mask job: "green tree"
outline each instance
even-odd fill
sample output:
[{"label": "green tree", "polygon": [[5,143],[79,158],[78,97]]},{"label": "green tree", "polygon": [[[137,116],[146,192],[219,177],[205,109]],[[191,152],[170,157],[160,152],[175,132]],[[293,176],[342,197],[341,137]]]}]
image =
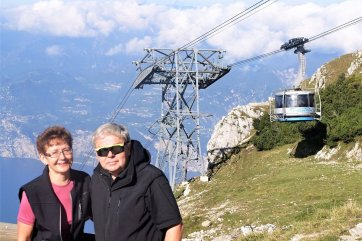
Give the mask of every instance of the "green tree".
[{"label": "green tree", "polygon": [[362,75],[354,75],[347,78],[343,75],[339,77],[338,81],[333,84],[326,87],[321,94],[322,102],[322,122],[326,124],[328,132],[327,133],[326,144],[330,146],[335,146],[338,141],[348,142],[353,141],[354,137],[362,134]]}]

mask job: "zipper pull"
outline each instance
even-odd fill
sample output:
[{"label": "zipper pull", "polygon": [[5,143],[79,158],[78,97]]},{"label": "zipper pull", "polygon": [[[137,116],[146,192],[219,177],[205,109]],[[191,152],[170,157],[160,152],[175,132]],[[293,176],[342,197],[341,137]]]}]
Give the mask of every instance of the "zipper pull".
[{"label": "zipper pull", "polygon": [[78,216],[79,220],[81,220],[82,210],[81,200],[80,199],[78,206]]}]

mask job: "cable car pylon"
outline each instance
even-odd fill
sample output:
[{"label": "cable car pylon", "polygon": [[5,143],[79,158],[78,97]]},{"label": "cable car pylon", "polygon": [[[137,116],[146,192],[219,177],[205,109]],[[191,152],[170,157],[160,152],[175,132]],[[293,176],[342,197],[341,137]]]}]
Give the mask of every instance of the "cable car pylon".
[{"label": "cable car pylon", "polygon": [[155,165],[167,174],[173,190],[176,183],[187,180],[187,172],[191,166],[197,166],[201,175],[205,175],[207,168],[201,154],[200,133],[200,128],[199,89],[205,89],[229,72],[231,68],[223,67],[221,60],[224,52],[219,50],[173,49],[150,49],[145,49],[147,53],[143,59],[135,62],[139,74],[135,80],[133,87],[137,89],[143,88],[144,85],[161,85],[161,116],[154,128],[149,130],[151,133],[157,135],[159,139],[157,146],[157,157]]}]

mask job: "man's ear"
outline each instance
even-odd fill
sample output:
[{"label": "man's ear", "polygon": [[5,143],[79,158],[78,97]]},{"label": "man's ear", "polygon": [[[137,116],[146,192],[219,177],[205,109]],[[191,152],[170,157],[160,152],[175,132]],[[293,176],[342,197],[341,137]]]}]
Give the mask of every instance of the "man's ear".
[{"label": "man's ear", "polygon": [[44,165],[48,165],[48,161],[45,156],[46,155],[40,154],[39,154],[39,158]]}]

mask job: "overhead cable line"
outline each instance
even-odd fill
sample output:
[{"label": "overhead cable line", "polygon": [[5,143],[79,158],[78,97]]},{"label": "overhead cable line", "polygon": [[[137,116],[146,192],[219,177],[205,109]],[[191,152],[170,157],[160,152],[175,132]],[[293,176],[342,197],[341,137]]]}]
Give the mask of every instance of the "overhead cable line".
[{"label": "overhead cable line", "polygon": [[[362,21],[362,17],[359,17],[350,21],[335,27],[331,29],[314,36],[309,38],[308,37],[308,41],[305,43],[310,42],[338,31],[358,23],[361,21]],[[233,63],[234,64],[228,65],[231,67],[237,65],[245,64],[246,63],[260,59],[279,53],[285,51],[284,49],[279,49],[274,51],[260,55],[247,59]]]},{"label": "overhead cable line", "polygon": [[[202,41],[229,25],[238,20],[241,21],[240,18],[245,16],[250,13],[251,13],[260,7],[267,3],[271,1],[272,0],[262,0],[258,2],[249,7],[245,10],[239,13],[231,18],[227,20],[205,33],[200,36],[194,40],[186,44],[179,48],[177,49],[183,49],[191,47]],[[114,120],[117,116],[127,101],[129,97],[133,90],[132,86],[136,82],[134,81],[131,86],[128,90],[125,97],[122,99],[121,103],[117,106],[110,119],[110,121],[114,121]],[[169,58],[171,54],[175,54],[173,50],[171,53],[166,56],[162,57],[165,58]],[[273,2],[277,1],[279,0],[273,0]]]},{"label": "overhead cable line", "polygon": [[[167,55],[166,55],[155,63],[152,65],[156,65],[161,62],[168,58],[169,58],[178,51],[184,49],[190,48],[203,41],[220,32],[225,28],[231,26],[231,24],[235,24],[253,15],[260,10],[256,11],[259,8],[269,2],[274,3],[279,0],[261,0],[229,19],[220,24],[193,40],[179,48],[175,49],[177,50],[172,51]],[[268,5],[263,8],[270,6]]]},{"label": "overhead cable line", "polygon": [[135,81],[134,81],[127,91],[125,95],[121,101],[117,106],[113,112],[110,118],[109,117],[109,122],[113,122],[116,118],[126,103],[133,91],[134,90],[133,85]]},{"label": "overhead cable line", "polygon": [[[133,91],[134,90],[132,87],[135,81],[133,81],[133,82],[129,88],[128,89],[125,95],[113,112],[111,116],[108,120],[108,122],[114,122],[114,121],[120,112],[123,108]],[[83,170],[86,164],[88,163],[89,159],[90,158],[86,158],[85,160],[81,162],[79,170]],[[89,157],[92,155],[93,151],[93,147],[90,147],[88,151],[87,152],[87,156]],[[95,166],[95,163],[93,163],[93,166]]]},{"label": "overhead cable line", "polygon": [[[182,49],[189,48],[203,41],[211,36],[216,34],[220,32],[224,28],[231,25],[241,21],[242,20],[256,13],[252,13],[254,11],[272,0],[261,0],[229,19],[220,24],[212,29],[186,44],[179,48],[178,50]],[[121,102],[117,105],[108,121],[113,122],[121,111],[128,100],[134,89],[133,86],[136,80],[136,78],[132,84],[127,91]],[[89,160],[88,158],[81,162],[80,170],[81,168],[81,171]],[[168,59],[176,51],[172,51],[169,55],[163,57]],[[93,152],[93,147],[87,152],[90,157]],[[274,2],[279,0],[273,0]],[[246,14],[250,14],[249,16]],[[242,19],[240,18],[245,17]]]},{"label": "overhead cable line", "polygon": [[[220,24],[193,40],[179,48],[180,49],[184,49],[189,48],[199,43],[213,35],[223,29],[232,24],[235,24],[236,21],[239,22],[241,17],[245,17],[244,19],[254,14],[252,12],[259,8],[265,4],[271,1],[272,0],[263,0],[256,3],[229,19]],[[278,0],[274,0],[272,3],[276,2]],[[252,13],[248,16],[245,16],[250,13]]]},{"label": "overhead cable line", "polygon": [[228,66],[232,67],[233,66],[242,64],[254,61],[260,59],[273,55],[277,53],[285,51],[282,49],[278,49],[280,50],[277,50],[267,53],[257,56],[251,58],[236,62]]},{"label": "overhead cable line", "polygon": [[343,24],[331,29],[319,34],[314,36],[310,38],[309,37],[309,42],[313,41],[317,39],[325,36],[340,30],[342,29],[358,23],[358,22],[362,21],[362,16],[360,17],[359,17]]},{"label": "overhead cable line", "polygon": [[[271,1],[272,0],[263,0],[256,3],[249,7],[245,10],[239,13],[231,18],[227,20],[205,33],[193,40],[179,48],[177,49],[182,49],[189,48],[206,39],[212,35],[214,35],[226,27],[233,23],[235,24],[235,21],[239,21],[238,22],[254,14],[256,14],[252,12],[254,11],[262,6],[267,3]],[[135,81],[134,81],[131,86],[128,90],[125,97],[122,99],[121,103],[117,106],[112,115],[109,121],[111,122],[114,121],[117,116],[127,101],[130,95],[133,91],[132,87]],[[166,56],[162,57],[165,58],[169,58],[174,52],[173,50],[171,53]],[[279,0],[273,0],[272,3],[273,3]],[[246,17],[242,19],[239,18],[244,17]],[[245,15],[250,14],[249,16]]]}]

